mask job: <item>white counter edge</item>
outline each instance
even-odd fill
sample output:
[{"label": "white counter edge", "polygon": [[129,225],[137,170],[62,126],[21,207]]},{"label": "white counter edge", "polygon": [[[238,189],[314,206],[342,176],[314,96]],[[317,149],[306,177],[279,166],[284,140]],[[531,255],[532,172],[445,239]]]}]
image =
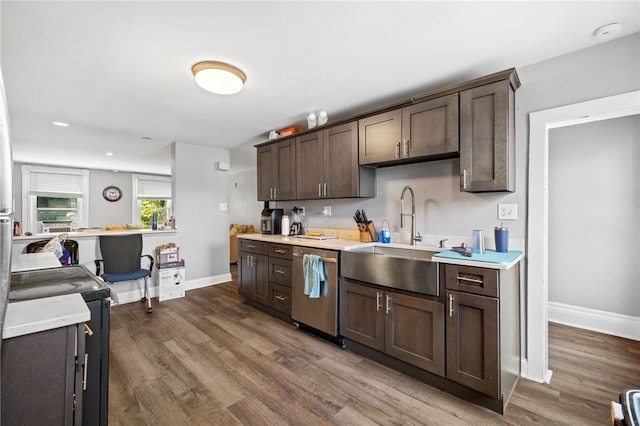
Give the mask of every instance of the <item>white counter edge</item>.
[{"label": "white counter edge", "polygon": [[80,323],[89,321],[91,316],[88,307],[79,293],[70,294],[9,303],[7,307],[2,338],[6,339]]},{"label": "white counter edge", "polygon": [[484,268],[489,269],[507,270],[511,268],[519,262],[523,258],[524,254],[520,253],[515,259],[507,263],[496,263],[483,261],[479,261],[459,259],[439,257],[436,256],[432,257],[432,261],[440,263],[457,265],[464,266],[471,266]]},{"label": "white counter edge", "polygon": [[[96,231],[74,232],[66,232],[67,236],[67,239],[94,238],[103,235],[121,235],[140,234],[145,235],[168,234],[173,234],[178,232],[177,228],[168,230],[133,230],[111,231]],[[24,235],[20,236],[14,236],[12,240],[16,241],[41,240],[51,239],[56,236],[64,233],[40,233],[27,236]]]}]

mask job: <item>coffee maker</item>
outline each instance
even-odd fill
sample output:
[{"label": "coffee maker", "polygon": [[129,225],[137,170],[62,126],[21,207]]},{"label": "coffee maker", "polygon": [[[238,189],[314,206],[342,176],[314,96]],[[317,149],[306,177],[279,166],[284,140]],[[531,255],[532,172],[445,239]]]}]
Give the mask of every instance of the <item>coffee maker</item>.
[{"label": "coffee maker", "polygon": [[304,234],[302,224],[303,208],[293,207],[292,210],[292,222],[290,228],[290,235],[299,235]]},{"label": "coffee maker", "polygon": [[283,213],[283,209],[273,209],[269,208],[269,203],[265,201],[264,207],[261,214],[261,233],[264,234],[276,235],[281,233],[281,222]]}]

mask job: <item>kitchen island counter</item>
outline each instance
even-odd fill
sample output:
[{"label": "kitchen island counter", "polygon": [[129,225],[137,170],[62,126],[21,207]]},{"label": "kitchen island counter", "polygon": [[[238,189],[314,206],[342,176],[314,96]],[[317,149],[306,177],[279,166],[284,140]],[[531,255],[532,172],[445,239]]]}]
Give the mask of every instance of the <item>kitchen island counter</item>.
[{"label": "kitchen island counter", "polygon": [[15,337],[89,321],[91,316],[88,308],[80,293],[70,294],[8,303],[6,313],[2,337],[4,339]]}]

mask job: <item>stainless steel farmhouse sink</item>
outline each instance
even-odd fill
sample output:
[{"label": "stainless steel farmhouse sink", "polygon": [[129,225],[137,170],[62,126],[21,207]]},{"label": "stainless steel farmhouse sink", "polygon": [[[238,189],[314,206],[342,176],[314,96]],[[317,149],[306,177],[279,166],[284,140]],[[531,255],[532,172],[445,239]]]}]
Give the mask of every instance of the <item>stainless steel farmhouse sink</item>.
[{"label": "stainless steel farmhouse sink", "polygon": [[383,245],[374,243],[351,247],[344,250],[341,259],[341,276],[347,278],[373,284],[434,296],[439,296],[438,263],[430,261],[433,254],[437,254],[436,250],[419,249],[414,246],[402,247]]}]

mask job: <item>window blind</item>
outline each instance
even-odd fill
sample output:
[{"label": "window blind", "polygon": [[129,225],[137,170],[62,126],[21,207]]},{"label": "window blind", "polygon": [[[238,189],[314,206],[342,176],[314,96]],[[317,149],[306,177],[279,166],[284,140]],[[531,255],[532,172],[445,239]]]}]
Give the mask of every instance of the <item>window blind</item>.
[{"label": "window blind", "polygon": [[151,179],[143,177],[138,177],[137,182],[137,198],[142,199],[171,199],[171,183],[170,178],[162,179],[154,178],[156,179]]},{"label": "window blind", "polygon": [[43,195],[47,194],[58,195],[70,195],[76,197],[82,197],[84,194],[84,174],[77,174],[61,172],[32,171],[29,172],[29,191],[30,195]]}]

